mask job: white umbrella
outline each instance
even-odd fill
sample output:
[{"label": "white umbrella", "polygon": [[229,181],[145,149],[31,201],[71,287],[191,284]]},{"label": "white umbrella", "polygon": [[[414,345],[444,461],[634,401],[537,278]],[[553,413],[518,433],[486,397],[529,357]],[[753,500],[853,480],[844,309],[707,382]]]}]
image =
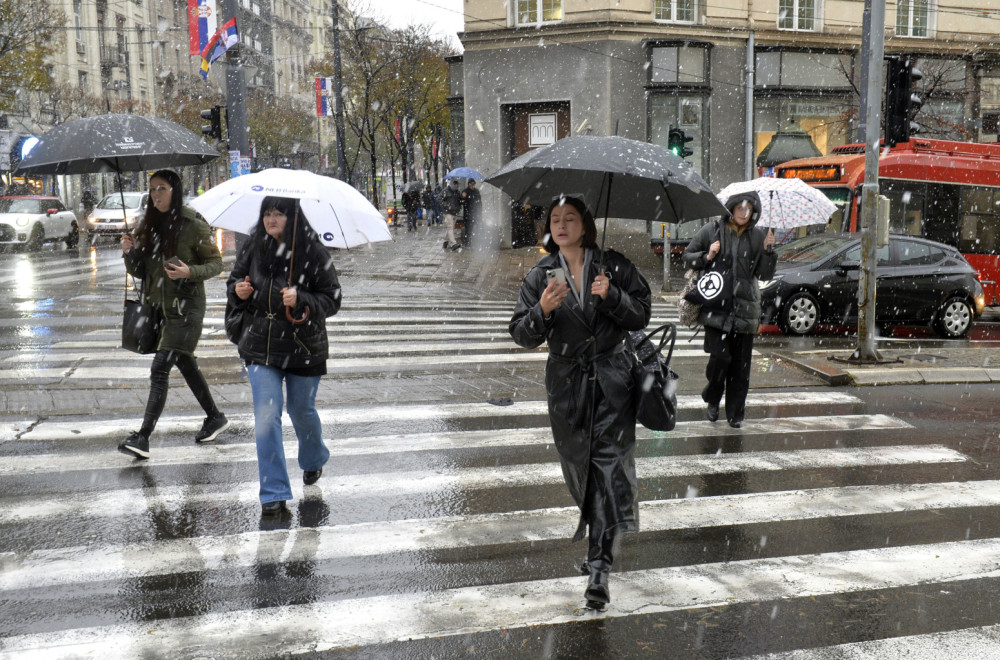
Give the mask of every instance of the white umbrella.
[{"label": "white umbrella", "polygon": [[358,191],[347,183],[307,171],[274,168],[248,175],[233,178],[218,185],[192,200],[189,205],[200,213],[214,226],[249,234],[258,222],[261,203],[266,196],[286,197],[300,200],[300,206],[309,223],[327,247],[348,248],[380,241],[393,240],[385,220],[377,209]]},{"label": "white umbrella", "polygon": [[737,182],[723,188],[717,196],[725,204],[729,197],[742,193],[755,192],[759,196],[761,204],[761,216],[757,224],[762,227],[768,227],[778,230],[787,230],[803,226],[826,223],[831,215],[837,210],[837,206],[819,190],[796,178],[786,178],[763,177],[747,181]]}]

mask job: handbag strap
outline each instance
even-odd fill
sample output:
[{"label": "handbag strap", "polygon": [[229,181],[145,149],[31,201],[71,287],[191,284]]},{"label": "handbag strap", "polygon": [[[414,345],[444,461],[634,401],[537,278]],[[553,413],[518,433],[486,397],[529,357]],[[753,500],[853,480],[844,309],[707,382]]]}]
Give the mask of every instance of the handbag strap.
[{"label": "handbag strap", "polygon": [[665,359],[667,364],[670,363],[674,349],[676,340],[676,326],[672,323],[667,323],[658,327],[650,332],[632,348],[638,352],[639,347],[648,342],[652,344],[653,338],[657,333],[662,333],[656,351],[658,353],[662,353],[663,346],[669,341],[670,345],[668,353]]}]

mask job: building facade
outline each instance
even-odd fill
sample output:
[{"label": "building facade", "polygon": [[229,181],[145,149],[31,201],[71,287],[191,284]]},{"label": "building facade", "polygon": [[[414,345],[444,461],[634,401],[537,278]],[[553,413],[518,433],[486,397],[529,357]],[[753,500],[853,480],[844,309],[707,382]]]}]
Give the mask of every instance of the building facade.
[{"label": "building facade", "polygon": [[[861,69],[862,0],[722,0],[713,3],[691,0],[468,0],[461,63],[462,93],[452,92],[453,103],[462,105],[465,128],[465,163],[482,171],[493,171],[524,151],[572,134],[615,135],[666,145],[670,127],[679,127],[691,138],[689,160],[715,190],[756,172],[755,159],[778,131],[805,130],[822,153],[857,139]],[[886,11],[885,53],[913,58],[924,75],[916,90],[926,100],[916,119],[924,135],[956,140],[995,141],[1000,120],[1000,51],[993,36],[1000,27],[1000,3],[962,0],[943,8],[931,0],[889,0]],[[494,239],[509,245],[510,214],[500,193],[483,191],[488,211],[503,219]]]}]

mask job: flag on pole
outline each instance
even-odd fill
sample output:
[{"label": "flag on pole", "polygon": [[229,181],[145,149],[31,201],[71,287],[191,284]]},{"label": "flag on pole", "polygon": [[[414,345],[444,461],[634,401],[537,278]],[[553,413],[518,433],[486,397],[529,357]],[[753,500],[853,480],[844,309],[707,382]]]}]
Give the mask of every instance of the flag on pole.
[{"label": "flag on pole", "polygon": [[203,78],[207,80],[208,73],[210,65],[218,59],[227,51],[239,41],[236,22],[236,17],[234,16],[217,31],[205,46],[201,52],[202,61],[201,66],[201,74]]},{"label": "flag on pole", "polygon": [[315,77],[315,83],[316,105],[316,116],[332,116],[334,113],[334,99],[333,95],[334,89],[334,79],[331,77]]},{"label": "flag on pole", "polygon": [[190,55],[199,55],[217,29],[216,0],[187,0],[189,20],[189,37]]}]

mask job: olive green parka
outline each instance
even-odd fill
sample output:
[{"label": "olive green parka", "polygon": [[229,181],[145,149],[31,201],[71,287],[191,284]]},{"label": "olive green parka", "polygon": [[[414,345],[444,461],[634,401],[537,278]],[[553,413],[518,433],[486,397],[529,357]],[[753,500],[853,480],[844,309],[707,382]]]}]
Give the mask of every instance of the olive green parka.
[{"label": "olive green parka", "polygon": [[185,205],[181,213],[183,220],[177,242],[176,257],[191,268],[190,278],[173,280],[166,275],[163,255],[159,251],[149,254],[142,251],[138,243],[123,256],[127,272],[142,281],[143,296],[146,301],[160,306],[164,324],[157,350],[173,350],[188,355],[193,355],[201,335],[206,305],[204,282],[222,272],[223,265],[221,254],[211,240],[211,228],[200,214]]}]

